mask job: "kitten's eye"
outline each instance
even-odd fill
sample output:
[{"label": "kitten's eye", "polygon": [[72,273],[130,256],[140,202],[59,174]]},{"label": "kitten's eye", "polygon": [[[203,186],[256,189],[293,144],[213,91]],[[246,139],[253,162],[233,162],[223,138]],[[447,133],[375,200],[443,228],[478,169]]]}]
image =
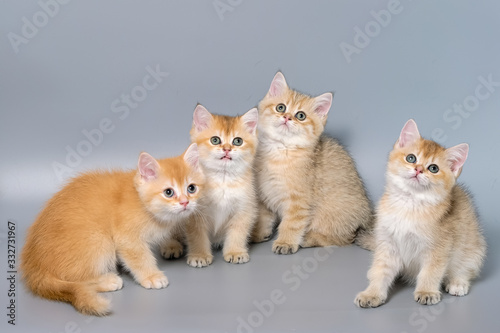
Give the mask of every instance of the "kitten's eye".
[{"label": "kitten's eye", "polygon": [[235,137],[237,138],[234,138],[232,143],[233,143],[234,146],[241,146],[243,143],[243,139],[239,137]]},{"label": "kitten's eye", "polygon": [[276,111],[282,113],[286,111],[286,106],[283,104],[281,103],[276,106]]},{"label": "kitten's eye", "polygon": [[166,189],[163,191],[164,195],[168,198],[172,197],[174,194],[175,193],[173,189],[169,188],[167,189]]},{"label": "kitten's eye", "polygon": [[415,163],[417,159],[415,155],[414,154],[410,154],[406,156],[406,161],[410,163]]},{"label": "kitten's eye", "polygon": [[221,139],[219,137],[215,136],[212,136],[210,140],[211,144],[216,145],[222,144],[221,143]]},{"label": "kitten's eye", "polygon": [[435,174],[436,173],[439,171],[439,167],[435,164],[431,164],[428,168],[428,169],[430,172]]},{"label": "kitten's eye", "polygon": [[196,192],[197,190],[197,186],[194,184],[190,184],[187,188],[188,193],[191,193],[192,194]]},{"label": "kitten's eye", "polygon": [[300,111],[296,113],[295,117],[300,121],[304,121],[306,118],[306,114],[304,112]]}]

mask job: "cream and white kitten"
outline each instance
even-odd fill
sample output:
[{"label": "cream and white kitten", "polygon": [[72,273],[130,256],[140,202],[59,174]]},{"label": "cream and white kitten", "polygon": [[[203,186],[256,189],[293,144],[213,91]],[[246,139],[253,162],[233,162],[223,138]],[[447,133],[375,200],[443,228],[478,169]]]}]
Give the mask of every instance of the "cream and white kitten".
[{"label": "cream and white kitten", "polygon": [[398,274],[411,282],[416,281],[415,300],[422,304],[437,304],[441,299],[441,284],[450,295],[462,296],[468,293],[471,280],[478,276],[486,251],[486,244],[480,229],[475,210],[466,191],[456,183],[468,154],[468,144],[462,144],[446,149],[433,141],[421,139],[416,123],[410,119],[402,130],[399,138],[390,154],[386,176],[387,180],[386,189],[377,209],[375,228],[375,249],[373,263],[368,273],[370,283],[367,289],[357,295],[354,303],[360,307],[376,307],[386,302],[389,288]]},{"label": "cream and white kitten", "polygon": [[[258,120],[258,112],[255,108],[238,117],[215,115],[199,104],[194,112],[191,134],[192,141],[197,143],[200,156],[200,163],[206,176],[204,195],[200,198],[199,211],[189,222],[186,227],[185,234],[188,249],[187,262],[192,267],[202,267],[210,265],[213,259],[211,248],[222,246],[224,259],[231,263],[245,263],[249,261],[248,246],[249,237],[257,216],[257,202],[254,182],[253,163],[258,141],[256,135],[256,131]],[[178,257],[182,254],[182,237],[178,236],[165,244],[162,249],[162,254],[165,258]]]}]

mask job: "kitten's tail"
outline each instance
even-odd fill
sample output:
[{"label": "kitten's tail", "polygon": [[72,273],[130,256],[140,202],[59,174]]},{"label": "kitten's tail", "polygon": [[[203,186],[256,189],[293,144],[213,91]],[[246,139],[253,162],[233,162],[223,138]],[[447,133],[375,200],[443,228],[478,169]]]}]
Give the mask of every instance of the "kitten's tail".
[{"label": "kitten's tail", "polygon": [[103,297],[98,294],[100,288],[97,280],[84,281],[80,282],[72,282],[61,280],[48,273],[44,278],[36,283],[27,283],[31,290],[36,294],[42,297],[53,300],[68,302],[70,303],[80,312],[87,315],[104,316],[110,314],[110,300]]}]

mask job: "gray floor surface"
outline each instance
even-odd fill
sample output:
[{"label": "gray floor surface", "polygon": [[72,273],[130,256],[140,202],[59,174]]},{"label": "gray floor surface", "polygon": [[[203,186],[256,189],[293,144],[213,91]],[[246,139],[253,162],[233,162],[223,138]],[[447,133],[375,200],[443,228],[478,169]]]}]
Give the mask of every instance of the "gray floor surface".
[{"label": "gray floor surface", "polygon": [[[444,332],[498,332],[499,266],[500,216],[498,170],[500,163],[500,84],[499,1],[352,0],[208,0],[158,1],[112,0],[108,1],[8,0],[0,2],[0,242],[0,257],[3,276],[0,280],[0,332],[327,332],[348,333],[371,332],[421,333]],[[471,149],[460,180],[473,192],[489,247],[484,270],[465,298],[447,296],[436,306],[421,306],[413,300],[411,285],[396,284],[386,305],[376,309],[359,309],[352,303],[356,294],[367,286],[366,274],[372,254],[355,246],[326,249],[302,249],[292,256],[273,255],[270,242],[251,246],[251,262],[241,265],[225,264],[219,251],[212,266],[200,270],[187,266],[184,259],[173,261],[158,260],[171,285],[164,290],[144,290],[126,275],[124,289],[107,295],[112,298],[113,314],[105,318],[84,317],[69,305],[36,298],[26,292],[17,275],[8,266],[8,220],[16,222],[16,250],[19,255],[27,229],[43,205],[70,177],[94,168],[133,168],[141,150],[161,158],[180,154],[188,145],[193,110],[199,101],[212,112],[231,115],[242,114],[260,102],[276,72],[281,69],[291,87],[312,95],[336,92],[325,132],[339,139],[351,153],[373,201],[377,203],[383,191],[387,156],[406,120],[415,119],[422,135],[448,147],[467,141]],[[87,133],[104,127],[105,133],[91,144]],[[15,300],[16,326],[8,324],[11,300]],[[9,276],[15,274],[15,296],[9,296]]]}]

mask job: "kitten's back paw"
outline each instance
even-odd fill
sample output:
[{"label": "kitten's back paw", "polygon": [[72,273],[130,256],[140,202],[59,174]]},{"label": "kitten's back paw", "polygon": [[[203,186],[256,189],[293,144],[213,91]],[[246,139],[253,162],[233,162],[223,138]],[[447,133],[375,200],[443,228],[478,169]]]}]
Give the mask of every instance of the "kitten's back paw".
[{"label": "kitten's back paw", "polygon": [[119,290],[123,288],[123,281],[121,277],[114,273],[109,273],[99,278],[98,285],[98,291],[101,292],[107,292]]},{"label": "kitten's back paw", "polygon": [[188,265],[192,267],[197,267],[199,268],[208,266],[212,263],[213,259],[213,255],[209,254],[211,255],[188,255],[187,262]]},{"label": "kitten's back paw", "polygon": [[374,294],[369,292],[363,291],[358,294],[355,299],[354,302],[358,307],[365,308],[372,308],[377,307],[385,303],[386,299],[380,295]]},{"label": "kitten's back paw", "polygon": [[253,234],[251,238],[251,242],[254,243],[259,243],[268,241],[272,238],[273,234],[272,232],[268,234]]},{"label": "kitten's back paw", "polygon": [[276,240],[273,244],[273,245],[272,249],[274,253],[279,254],[292,254],[297,252],[299,248],[299,244],[291,244],[283,242]]},{"label": "kitten's back paw", "polygon": [[446,293],[447,291],[450,295],[457,296],[463,296],[467,295],[469,291],[469,287],[470,287],[468,283],[450,283],[445,287]]},{"label": "kitten's back paw", "polygon": [[161,254],[164,259],[176,259],[180,258],[183,254],[184,249],[182,244],[179,241],[175,240],[170,240],[165,244],[161,246]]},{"label": "kitten's back paw", "polygon": [[441,299],[441,292],[437,291],[415,291],[414,293],[414,297],[415,301],[421,304],[426,305],[431,305],[439,303]]},{"label": "kitten's back paw", "polygon": [[248,262],[250,259],[249,254],[246,252],[229,252],[225,254],[224,255],[224,260],[229,263],[240,264]]},{"label": "kitten's back paw", "polygon": [[147,289],[161,289],[167,287],[169,283],[167,278],[162,272],[158,272],[154,274],[145,279],[140,282],[141,286],[142,286]]}]

